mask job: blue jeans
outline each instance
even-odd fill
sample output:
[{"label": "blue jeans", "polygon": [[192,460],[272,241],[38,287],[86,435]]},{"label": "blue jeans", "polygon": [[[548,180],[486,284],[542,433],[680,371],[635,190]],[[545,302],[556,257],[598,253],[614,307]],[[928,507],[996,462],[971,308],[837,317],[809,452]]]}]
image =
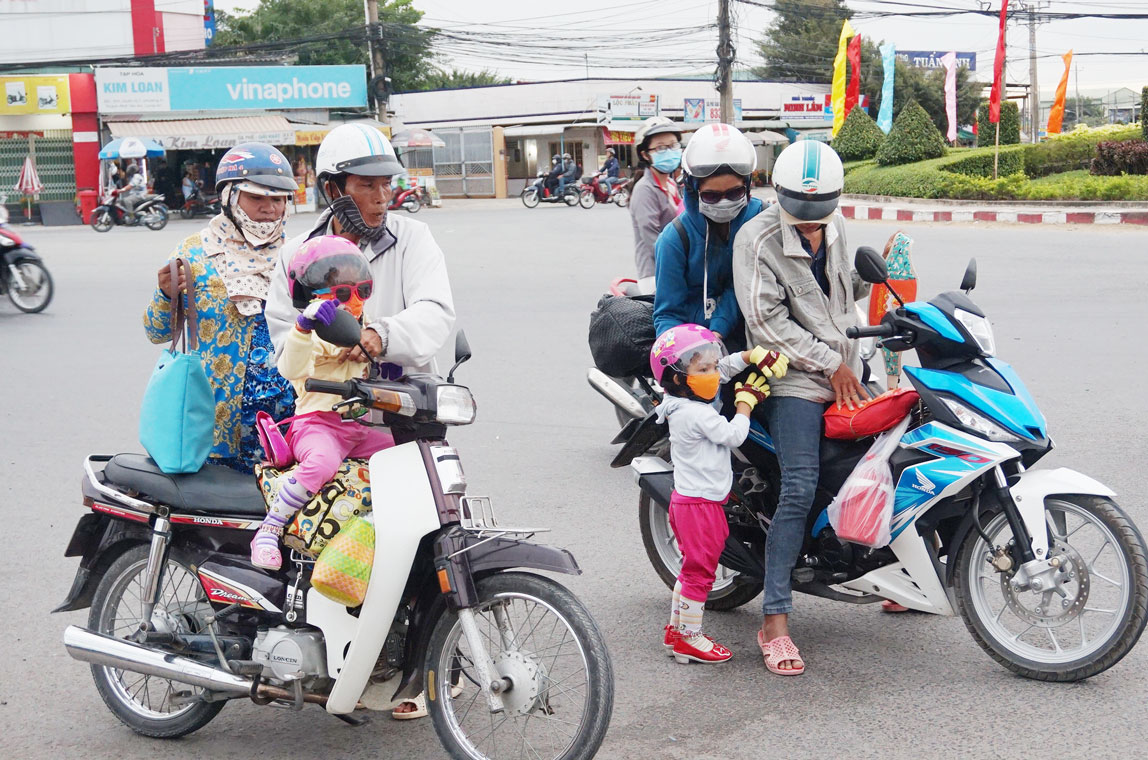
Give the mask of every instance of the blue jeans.
[{"label": "blue jeans", "polygon": [[775,445],[781,470],[781,484],[778,507],[772,521],[766,542],[763,611],[764,615],[785,614],[792,612],[791,575],[803,542],[808,516],[814,501],[819,475],[820,443],[825,404],[792,397],[773,397],[766,402],[768,428]]}]

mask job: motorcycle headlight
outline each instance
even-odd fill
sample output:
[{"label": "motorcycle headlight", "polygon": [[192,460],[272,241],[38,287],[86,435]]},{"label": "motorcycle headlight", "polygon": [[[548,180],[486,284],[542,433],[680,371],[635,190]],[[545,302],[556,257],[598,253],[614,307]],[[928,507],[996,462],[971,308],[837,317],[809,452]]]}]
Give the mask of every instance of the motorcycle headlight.
[{"label": "motorcycle headlight", "polygon": [[990,356],[995,353],[995,338],[990,323],[986,317],[979,316],[960,308],[954,310],[954,316],[965,328],[974,339],[984,354]]},{"label": "motorcycle headlight", "polygon": [[476,405],[472,394],[467,387],[456,385],[440,385],[437,390],[436,418],[440,422],[446,424],[472,424],[476,415]]},{"label": "motorcycle headlight", "polygon": [[1020,437],[996,423],[971,409],[967,406],[953,399],[942,397],[940,398],[952,414],[965,426],[980,433],[992,441],[1008,443],[1022,441]]}]

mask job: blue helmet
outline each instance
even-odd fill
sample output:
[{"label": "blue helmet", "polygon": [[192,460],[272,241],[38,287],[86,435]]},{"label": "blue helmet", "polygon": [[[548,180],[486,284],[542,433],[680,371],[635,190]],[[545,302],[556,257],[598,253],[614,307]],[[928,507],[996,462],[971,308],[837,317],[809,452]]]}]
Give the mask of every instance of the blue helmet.
[{"label": "blue helmet", "polygon": [[256,142],[241,143],[227,151],[220,161],[216,173],[216,190],[221,191],[227,182],[249,182],[276,191],[295,192],[298,188],[292,169],[288,160],[278,149],[268,144]]}]

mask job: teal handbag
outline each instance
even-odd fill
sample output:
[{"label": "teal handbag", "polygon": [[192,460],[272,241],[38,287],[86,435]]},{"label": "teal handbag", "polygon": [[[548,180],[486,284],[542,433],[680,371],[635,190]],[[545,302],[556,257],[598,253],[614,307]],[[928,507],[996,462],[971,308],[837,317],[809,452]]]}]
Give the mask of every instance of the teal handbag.
[{"label": "teal handbag", "polygon": [[[215,401],[213,389],[207,377],[198,348],[197,314],[195,303],[194,276],[186,259],[179,258],[171,262],[172,283],[179,283],[179,272],[182,267],[186,276],[187,306],[180,292],[172,300],[172,347],[163,351],[156,364],[144,394],[140,415],[139,442],[164,473],[196,473],[206,461],[213,445],[215,420]],[[176,350],[181,338],[183,342],[182,350]]]}]

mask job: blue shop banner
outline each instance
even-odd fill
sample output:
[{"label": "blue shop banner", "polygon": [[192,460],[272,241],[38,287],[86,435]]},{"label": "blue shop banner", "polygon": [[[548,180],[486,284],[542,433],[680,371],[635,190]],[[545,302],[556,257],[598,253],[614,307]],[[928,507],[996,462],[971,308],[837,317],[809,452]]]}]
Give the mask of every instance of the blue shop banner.
[{"label": "blue shop banner", "polygon": [[364,65],[342,65],[344,66],[224,67],[171,68],[168,72],[172,111],[193,110],[267,109],[361,107],[367,106],[366,74]]}]

